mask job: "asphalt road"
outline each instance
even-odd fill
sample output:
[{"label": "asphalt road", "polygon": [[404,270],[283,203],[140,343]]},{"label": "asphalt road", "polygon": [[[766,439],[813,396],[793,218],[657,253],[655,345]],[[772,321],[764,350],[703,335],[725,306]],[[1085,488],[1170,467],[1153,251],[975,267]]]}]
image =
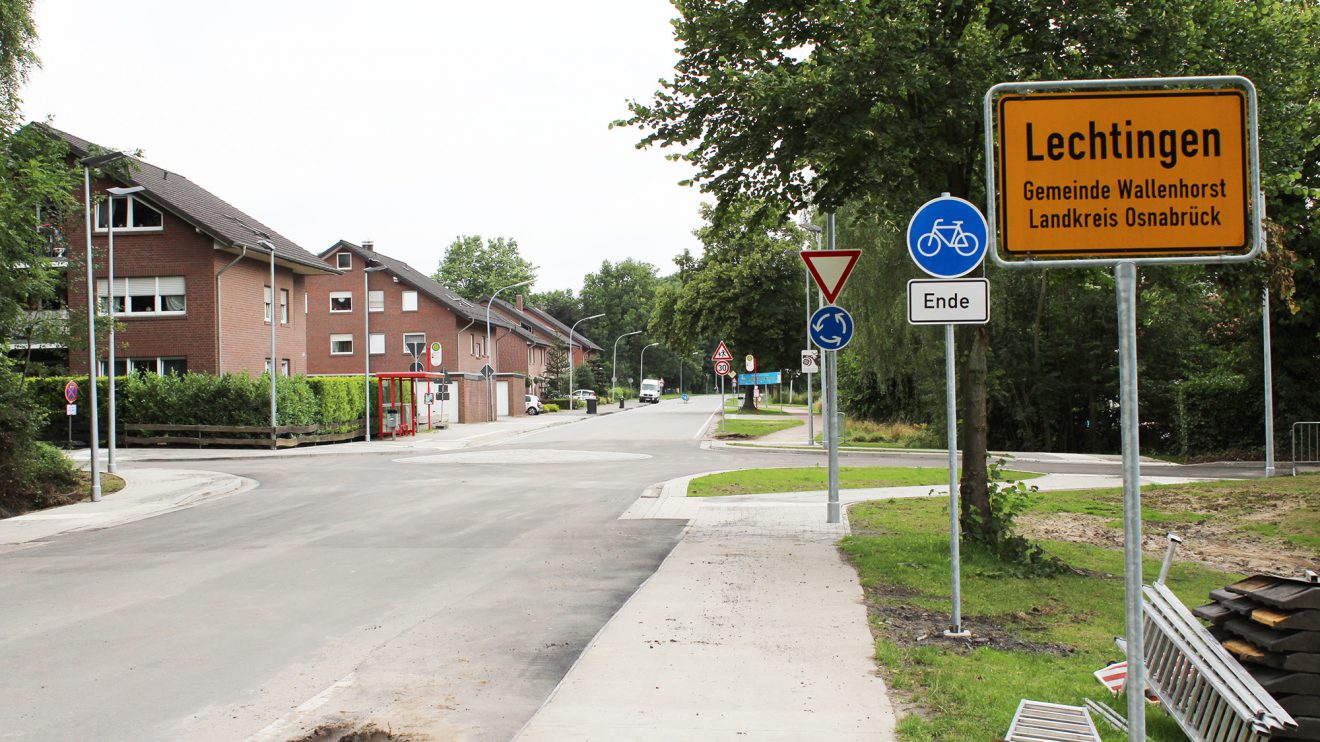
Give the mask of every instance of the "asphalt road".
[{"label": "asphalt road", "polygon": [[[204,466],[258,480],[255,490],[165,515],[99,531],[70,533],[0,555],[0,740],[289,740],[324,722],[364,722],[433,739],[508,740],[540,705],[594,634],[654,570],[679,539],[681,522],[616,519],[644,489],[665,479],[701,471],[807,463],[810,455],[726,448],[702,449],[699,439],[718,401],[699,397],[547,429],[490,447],[401,457],[396,454],[211,461]],[[942,465],[942,456],[884,455],[844,463]],[[1113,464],[1044,462],[1029,469],[1116,472]]]},{"label": "asphalt road", "polygon": [[289,739],[326,719],[368,720],[397,731],[417,730],[435,738],[508,740],[537,708],[590,639],[675,545],[682,523],[616,519],[646,487],[673,476],[730,467],[752,454],[700,451],[698,438],[716,403],[699,398],[688,406],[674,402],[554,428],[496,446],[399,459],[388,454],[206,462],[207,467],[254,478],[259,488],[189,509],[100,531],[65,534],[0,556],[0,739],[196,740]]}]

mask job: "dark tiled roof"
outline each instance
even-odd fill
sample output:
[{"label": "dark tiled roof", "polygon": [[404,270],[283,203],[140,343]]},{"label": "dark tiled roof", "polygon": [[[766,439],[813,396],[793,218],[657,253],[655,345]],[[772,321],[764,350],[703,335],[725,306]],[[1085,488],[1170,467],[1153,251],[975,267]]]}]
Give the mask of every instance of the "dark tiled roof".
[{"label": "dark tiled roof", "polygon": [[[343,250],[349,250],[361,260],[373,259],[377,261],[402,282],[416,289],[448,309],[458,316],[485,324],[486,310],[484,306],[471,302],[404,262],[345,240],[341,240],[318,255],[321,260],[328,260],[331,255]],[[534,339],[532,335],[497,314],[491,313],[491,325],[512,330],[526,339]]]},{"label": "dark tiled roof", "polygon": [[[533,330],[566,343],[567,339],[566,334],[561,332],[556,328],[542,321],[530,312],[525,310],[520,313],[515,305],[495,297],[494,302],[495,307],[515,316],[521,316],[523,329]],[[489,299],[482,299],[483,304]],[[575,335],[575,343],[578,336]]]},{"label": "dark tiled roof", "polygon": [[[167,171],[134,157],[129,157],[131,177],[122,181],[129,186],[143,186],[147,200],[168,210],[226,247],[235,248],[244,245],[268,253],[256,244],[260,238],[242,224],[264,233],[264,238],[273,245],[277,262],[284,261],[298,273],[338,273],[336,269],[328,266],[309,252],[255,219],[179,174]],[[96,145],[43,123],[34,123],[38,127],[66,143],[76,158],[86,157]]]},{"label": "dark tiled roof", "polygon": [[[541,309],[528,306],[527,311],[546,324],[557,329],[566,342],[571,329],[549,313]],[[578,331],[573,331],[573,338],[574,344],[599,352],[603,349]]]}]

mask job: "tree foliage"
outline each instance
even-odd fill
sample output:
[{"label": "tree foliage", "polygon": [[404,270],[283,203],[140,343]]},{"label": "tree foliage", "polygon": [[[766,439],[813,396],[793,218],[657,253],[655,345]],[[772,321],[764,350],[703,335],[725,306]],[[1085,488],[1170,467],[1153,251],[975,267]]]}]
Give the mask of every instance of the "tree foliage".
[{"label": "tree foliage", "polygon": [[[941,191],[983,202],[981,99],[991,84],[1013,80],[1113,78],[1236,73],[1254,79],[1260,94],[1263,183],[1282,234],[1281,248],[1269,262],[1251,269],[1142,271],[1141,285],[1143,374],[1160,355],[1165,381],[1205,361],[1235,364],[1251,334],[1247,319],[1267,278],[1284,297],[1291,312],[1278,331],[1296,340],[1295,348],[1314,348],[1319,328],[1313,299],[1315,238],[1311,220],[1317,194],[1319,12],[1313,2],[1209,0],[1058,2],[1054,0],[873,0],[718,2],[714,0],[675,0],[680,62],[651,100],[630,103],[631,117],[616,124],[640,127],[643,145],[673,147],[697,169],[692,182],[718,198],[715,220],[736,219],[746,200],[778,205],[779,218],[810,207],[843,215],[839,245],[866,249],[847,300],[859,319],[858,368],[871,375],[853,388],[908,395],[904,410],[929,409],[931,364],[943,353],[938,340],[902,325],[900,283],[915,273],[902,254],[902,227],[916,207]],[[1103,446],[1115,394],[1112,282],[1100,271],[1072,271],[1030,275],[994,273],[992,326],[960,331],[964,492],[985,517],[968,521],[991,522],[984,466],[992,419],[996,438],[1074,446]],[[1142,386],[1143,412],[1177,407],[1171,389]],[[1296,373],[1314,365],[1314,352],[1302,350],[1278,363]]]},{"label": "tree foliage", "polygon": [[436,280],[462,296],[472,299],[491,295],[500,288],[535,278],[538,268],[520,256],[516,240],[502,237],[484,240],[478,235],[458,236],[446,249],[444,256],[432,277]]},{"label": "tree foliage", "polygon": [[[603,349],[613,362],[615,340],[626,333],[646,329],[651,315],[659,280],[656,276],[656,268],[650,264],[629,258],[615,263],[603,261],[599,269],[585,277],[581,297],[582,315],[587,316],[602,313],[606,316],[582,324],[583,333]],[[619,343],[618,370],[614,375],[623,380],[636,375],[638,358],[636,352],[646,340],[644,335],[626,337]],[[670,356],[669,349],[657,346],[648,352],[648,359],[655,368],[665,368]]]},{"label": "tree foliage", "polygon": [[[695,259],[686,252],[676,258],[679,269],[677,282],[659,285],[649,324],[650,334],[681,355],[692,350],[712,351],[714,340],[722,339],[737,359],[748,354],[755,355],[762,370],[788,369],[799,363],[800,330],[803,317],[802,264],[798,255],[803,235],[794,226],[785,226],[774,207],[742,201],[720,221],[715,223],[713,207],[705,206],[702,211],[708,223],[696,232],[705,249],[701,258]],[[751,405],[750,387],[744,404]]]},{"label": "tree foliage", "polygon": [[543,310],[553,316],[562,323],[570,327],[584,316],[579,300],[575,298],[571,289],[556,289],[530,294],[527,299],[528,304]]}]

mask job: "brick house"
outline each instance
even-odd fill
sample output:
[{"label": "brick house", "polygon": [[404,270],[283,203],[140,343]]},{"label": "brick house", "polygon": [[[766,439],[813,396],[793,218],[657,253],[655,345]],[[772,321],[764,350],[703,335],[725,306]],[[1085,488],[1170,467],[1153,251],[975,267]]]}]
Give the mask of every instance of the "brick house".
[{"label": "brick house", "polygon": [[[516,325],[529,335],[531,339],[527,344],[527,370],[528,392],[542,397],[546,396],[546,382],[549,353],[553,348],[563,345],[558,332],[552,327],[540,321],[525,308],[522,295],[518,294],[512,303],[496,298],[491,308],[493,315]],[[482,299],[481,304],[486,305],[490,299]]]},{"label": "brick house", "polygon": [[[528,371],[526,347],[535,341],[531,333],[493,312],[491,318],[492,366],[497,372],[489,384],[480,372],[487,362],[485,350],[487,331],[485,307],[466,300],[408,264],[378,252],[369,241],[359,245],[341,240],[318,256],[340,273],[310,277],[306,282],[308,364],[311,373],[327,375],[362,375],[369,350],[372,372],[429,371],[427,347],[438,340],[442,346],[442,369],[450,375],[450,399],[442,414],[451,422],[478,422],[490,420],[491,393],[495,398],[498,415],[525,415],[523,402]],[[368,264],[380,266],[380,270],[363,273]],[[370,337],[363,343],[369,321]],[[367,296],[363,295],[365,274]]]},{"label": "brick house", "polygon": [[[597,356],[602,352],[602,348],[585,336],[580,327],[572,333],[573,346],[572,365],[576,367]],[[539,322],[553,329],[562,344],[567,345],[571,328],[546,311],[536,307],[528,307],[526,311]]]},{"label": "brick house", "polygon": [[[116,373],[248,373],[257,376],[270,367],[271,322],[276,320],[276,352],[281,374],[307,373],[305,314],[292,306],[308,277],[337,272],[295,243],[182,176],[129,156],[128,178],[92,181],[94,265],[97,295],[104,306],[109,304],[108,263],[109,187],[142,186],[141,192],[114,197],[114,314],[121,327],[116,334]],[[34,124],[68,145],[74,158],[86,157],[95,148],[90,142],[44,124]],[[87,284],[83,276],[68,276],[68,308],[83,313],[87,305]],[[79,255],[86,250],[85,221],[69,226],[68,249]],[[86,353],[72,353],[68,359],[70,373],[88,373]],[[106,358],[102,350],[99,372],[106,372]],[[271,285],[271,260],[276,278]]]}]

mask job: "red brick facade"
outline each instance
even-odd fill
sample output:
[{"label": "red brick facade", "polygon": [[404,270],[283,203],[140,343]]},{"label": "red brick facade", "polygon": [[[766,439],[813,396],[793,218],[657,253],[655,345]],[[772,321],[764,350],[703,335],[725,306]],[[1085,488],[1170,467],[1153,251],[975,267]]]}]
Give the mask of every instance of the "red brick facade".
[{"label": "red brick facade", "polygon": [[[115,353],[119,359],[182,359],[187,371],[201,373],[245,372],[257,375],[263,373],[270,346],[269,324],[264,320],[264,288],[269,282],[269,259],[252,251],[220,278],[222,323],[217,322],[217,274],[238,255],[219,249],[213,239],[169,211],[162,208],[163,226],[155,230],[114,231],[116,295],[124,294],[118,279],[161,277],[183,277],[186,303],[182,313],[146,314],[121,313]],[[305,330],[300,312],[290,312],[289,322],[277,328],[277,352],[281,359],[289,359],[292,374],[306,373]],[[108,233],[103,230],[93,230],[95,277],[104,280],[108,274]],[[75,313],[85,311],[87,295],[85,274],[69,277],[69,306]],[[290,299],[301,294],[303,277],[277,263],[276,288],[288,290]],[[79,220],[68,236],[71,249],[84,253],[86,242],[84,223]],[[87,373],[87,356],[77,352],[69,354],[70,373]],[[93,193],[103,195],[110,182],[94,183]],[[150,197],[138,197],[150,204]]]},{"label": "red brick facade", "polygon": [[[329,266],[337,266],[339,253],[350,254],[348,266],[342,275],[311,276],[306,279],[306,341],[309,373],[333,375],[364,373],[367,349],[364,313],[368,308],[368,292],[381,292],[382,304],[379,311],[369,311],[370,335],[383,335],[384,353],[371,353],[370,362],[372,373],[413,371],[414,357],[405,351],[404,334],[422,334],[426,345],[439,340],[442,346],[442,367],[458,385],[458,422],[478,422],[490,419],[487,385],[478,373],[486,362],[483,352],[486,341],[485,320],[462,317],[414,284],[418,277],[388,268],[398,262],[380,255],[389,262],[385,270],[366,273],[367,289],[363,292],[364,258],[377,256],[373,251],[341,242],[320,256]],[[492,341],[497,351],[498,380],[507,381],[509,414],[525,415],[526,342],[507,327],[492,326]],[[332,354],[331,337],[337,335],[352,339],[351,353]],[[331,294],[345,294],[352,298],[350,311],[331,311]],[[415,295],[415,310],[404,311],[406,293]],[[423,370],[430,370],[425,351],[419,356]],[[484,310],[474,306],[472,314],[484,315]]]}]

